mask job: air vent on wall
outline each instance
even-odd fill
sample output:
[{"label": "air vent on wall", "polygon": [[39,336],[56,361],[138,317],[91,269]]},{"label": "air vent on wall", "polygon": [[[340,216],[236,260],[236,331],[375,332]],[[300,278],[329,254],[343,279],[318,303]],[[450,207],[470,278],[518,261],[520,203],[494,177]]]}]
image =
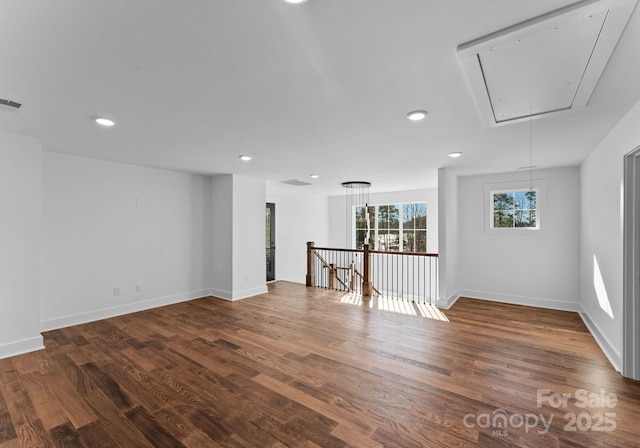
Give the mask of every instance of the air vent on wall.
[{"label": "air vent on wall", "polygon": [[573,4],[460,45],[458,51],[479,110],[486,125],[498,125],[521,121],[532,117],[585,107],[635,7],[637,0],[583,0]]},{"label": "air vent on wall", "polygon": [[17,112],[22,106],[22,104],[11,100],[4,99],[0,99],[0,110],[11,112]]},{"label": "air vent on wall", "polygon": [[307,182],[301,181],[297,179],[293,179],[289,180],[281,181],[281,183],[294,186],[303,186],[314,185],[312,184]]}]

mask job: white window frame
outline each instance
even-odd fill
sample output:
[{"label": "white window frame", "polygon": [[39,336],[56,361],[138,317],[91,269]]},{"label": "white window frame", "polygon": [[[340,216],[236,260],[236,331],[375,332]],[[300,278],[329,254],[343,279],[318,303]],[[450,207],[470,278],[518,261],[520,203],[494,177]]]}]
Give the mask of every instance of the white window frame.
[{"label": "white window frame", "polygon": [[[378,240],[378,211],[381,206],[400,206],[400,214],[402,214],[402,209],[405,204],[424,204],[425,207],[427,227],[425,230],[428,244],[428,221],[428,206],[427,201],[406,201],[404,202],[398,202],[374,204],[366,204],[370,207],[374,207],[374,221],[375,225],[374,228],[370,229],[370,248],[373,250],[379,250],[377,246]],[[356,204],[352,206],[351,218],[352,226],[351,224],[352,236],[351,240],[354,250],[357,246],[356,231],[356,208],[366,206],[363,204]],[[399,251],[402,252],[403,246],[403,238],[402,238],[404,222],[402,216],[400,216],[398,229],[399,235]],[[424,253],[428,253],[427,247]],[[371,241],[373,241],[373,246],[371,246]]]},{"label": "white window frame", "polygon": [[[523,230],[540,230],[540,221],[538,218],[538,200],[540,191],[539,188],[520,188],[518,189],[494,190],[490,191],[489,195],[490,205],[490,221],[489,223],[490,229],[499,231],[504,230],[518,229]],[[494,212],[495,214],[494,205],[494,196],[498,194],[528,192],[533,190],[536,194],[536,225],[532,227],[514,227],[516,226],[508,227],[495,227]]]},{"label": "white window frame", "polygon": [[[546,213],[548,182],[543,179],[534,179],[531,181],[518,181],[494,183],[484,185],[485,231],[486,234],[497,234],[528,235],[541,234],[545,233],[543,225],[544,223],[543,219]],[[536,192],[536,227],[493,227],[493,194],[498,193],[525,191],[529,191],[532,187]]]}]

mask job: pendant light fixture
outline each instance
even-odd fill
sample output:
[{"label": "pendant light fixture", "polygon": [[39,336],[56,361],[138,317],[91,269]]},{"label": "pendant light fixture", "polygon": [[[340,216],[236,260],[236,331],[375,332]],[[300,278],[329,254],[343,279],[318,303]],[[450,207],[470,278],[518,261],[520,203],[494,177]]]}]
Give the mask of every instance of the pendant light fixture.
[{"label": "pendant light fixture", "polygon": [[345,200],[346,208],[346,237],[347,247],[352,248],[356,245],[353,240],[353,230],[356,222],[352,223],[355,207],[364,206],[364,216],[366,223],[366,232],[364,242],[367,245],[370,241],[370,218],[368,209],[369,199],[369,190],[372,183],[365,181],[349,181],[341,183],[342,187],[346,189],[346,196]]}]

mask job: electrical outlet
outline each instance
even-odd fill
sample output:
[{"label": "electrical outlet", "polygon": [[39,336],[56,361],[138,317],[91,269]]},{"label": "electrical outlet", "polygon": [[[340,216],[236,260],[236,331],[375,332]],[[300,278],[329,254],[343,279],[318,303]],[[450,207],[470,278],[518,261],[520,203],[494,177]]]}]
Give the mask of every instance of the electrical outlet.
[{"label": "electrical outlet", "polygon": [[121,291],[119,287],[115,287],[113,290],[113,295],[116,296],[120,296]]},{"label": "electrical outlet", "polygon": [[251,281],[251,277],[250,274],[246,274],[246,280],[247,282]]},{"label": "electrical outlet", "polygon": [[136,284],[135,289],[137,293],[143,292],[142,291],[142,285],[140,284]]}]

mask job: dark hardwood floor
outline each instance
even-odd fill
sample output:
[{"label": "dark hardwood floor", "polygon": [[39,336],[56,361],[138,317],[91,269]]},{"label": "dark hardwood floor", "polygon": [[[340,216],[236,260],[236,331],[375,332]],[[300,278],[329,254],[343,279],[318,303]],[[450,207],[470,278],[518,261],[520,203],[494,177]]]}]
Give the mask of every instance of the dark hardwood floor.
[{"label": "dark hardwood floor", "polygon": [[208,298],[44,333],[46,350],[0,360],[0,447],[281,447],[285,446],[326,447],[623,447],[640,447],[640,383],[626,380],[612,369],[577,314],[463,299],[444,313],[450,322],[340,303],[340,293],[283,282],[269,284],[270,293],[234,303]]}]

